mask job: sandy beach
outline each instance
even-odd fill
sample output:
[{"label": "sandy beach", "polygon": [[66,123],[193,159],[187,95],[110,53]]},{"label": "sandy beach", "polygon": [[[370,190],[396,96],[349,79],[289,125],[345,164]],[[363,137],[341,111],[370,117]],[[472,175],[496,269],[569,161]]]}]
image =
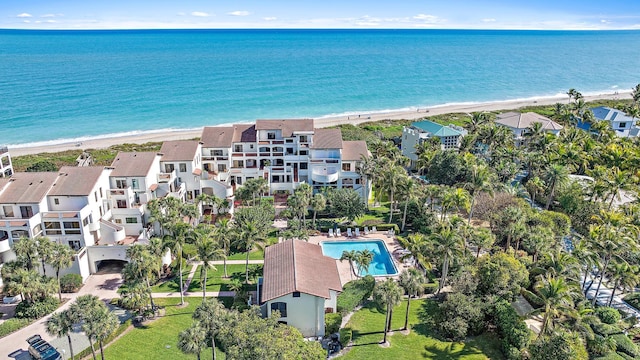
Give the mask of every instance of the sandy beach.
[{"label": "sandy beach", "polygon": [[[550,98],[539,98],[535,100],[520,100],[450,105],[420,108],[409,111],[405,111],[370,113],[365,113],[346,116],[315,118],[316,127],[326,127],[344,124],[357,124],[370,121],[393,120],[416,120],[431,116],[450,113],[466,113],[486,111],[515,110],[526,106],[543,105],[550,105],[560,102],[567,103],[569,98],[548,97]],[[78,149],[95,149],[106,148],[113,145],[127,143],[133,143],[140,144],[150,142],[159,142],[168,140],[192,139],[201,136],[201,127],[200,129],[182,130],[112,137],[88,140],[81,142],[73,141],[53,145],[21,147],[9,147],[12,156],[17,156],[47,152],[57,152]],[[631,99],[631,92],[617,92],[586,96],[584,101],[591,101],[607,99]]]}]

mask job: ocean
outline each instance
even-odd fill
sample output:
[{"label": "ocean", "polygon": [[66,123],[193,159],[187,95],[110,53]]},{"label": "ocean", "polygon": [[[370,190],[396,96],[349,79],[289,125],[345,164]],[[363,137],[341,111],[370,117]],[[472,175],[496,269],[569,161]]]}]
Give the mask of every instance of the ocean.
[{"label": "ocean", "polygon": [[586,94],[630,90],[640,78],[640,31],[503,31],[457,30],[148,30],[114,31],[46,31],[0,30],[0,144],[50,143],[169,129],[185,129],[266,118],[298,118],[378,112],[459,103],[509,100],[563,95],[571,87]]}]

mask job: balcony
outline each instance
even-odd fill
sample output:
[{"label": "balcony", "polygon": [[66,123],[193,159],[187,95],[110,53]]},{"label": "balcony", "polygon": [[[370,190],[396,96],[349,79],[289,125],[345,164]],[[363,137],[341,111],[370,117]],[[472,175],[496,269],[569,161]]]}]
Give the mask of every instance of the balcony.
[{"label": "balcony", "polygon": [[0,240],[0,253],[5,252],[10,250],[10,246],[8,236],[6,236],[1,239]]},{"label": "balcony", "polygon": [[176,172],[175,170],[169,173],[159,173],[158,176],[158,183],[169,183],[173,181],[177,177]]},{"label": "balcony", "polygon": [[334,166],[313,166],[311,173],[311,177],[313,181],[324,183],[330,183],[335,182],[339,179],[340,173],[338,168]]}]

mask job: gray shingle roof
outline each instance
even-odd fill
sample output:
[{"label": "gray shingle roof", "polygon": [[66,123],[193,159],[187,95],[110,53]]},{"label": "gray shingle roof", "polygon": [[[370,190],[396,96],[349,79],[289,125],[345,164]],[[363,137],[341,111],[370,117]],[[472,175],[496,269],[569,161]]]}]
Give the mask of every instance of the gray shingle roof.
[{"label": "gray shingle roof", "polygon": [[46,195],[58,177],[58,172],[18,172],[13,174],[0,194],[0,203],[10,204],[31,203],[39,203]]},{"label": "gray shingle roof", "polygon": [[506,112],[508,113],[499,114],[495,121],[498,124],[518,129],[524,129],[530,127],[537,122],[542,123],[542,128],[545,130],[561,130],[563,126],[541,115],[531,112],[524,113],[512,112]]},{"label": "gray shingle roof", "polygon": [[58,172],[59,176],[49,192],[48,195],[59,196],[89,196],[98,181],[104,170],[104,167],[78,167],[64,166]]},{"label": "gray shingle roof", "polygon": [[282,130],[282,137],[291,137],[294,132],[312,132],[314,129],[314,119],[298,119],[276,120],[268,120],[262,119],[256,121],[256,130]]},{"label": "gray shingle roof", "polygon": [[343,144],[341,130],[339,129],[316,129],[313,136],[313,142],[311,148],[316,149],[343,149]]},{"label": "gray shingle roof", "polygon": [[141,177],[146,176],[153,165],[158,154],[154,152],[119,152],[110,166],[114,169],[110,176],[115,177]]}]

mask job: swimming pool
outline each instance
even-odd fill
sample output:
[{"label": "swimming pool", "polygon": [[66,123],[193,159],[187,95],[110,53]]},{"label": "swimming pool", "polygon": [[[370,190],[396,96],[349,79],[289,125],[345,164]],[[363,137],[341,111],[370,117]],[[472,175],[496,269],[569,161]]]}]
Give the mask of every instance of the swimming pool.
[{"label": "swimming pool", "polygon": [[378,276],[390,276],[397,275],[398,272],[386,247],[382,240],[369,240],[365,241],[327,241],[321,242],[321,245],[324,255],[336,259],[340,259],[342,255],[343,251],[352,251],[350,250],[361,251],[367,249],[374,253],[373,259],[367,270],[364,274],[358,274],[361,276],[367,275]]}]

